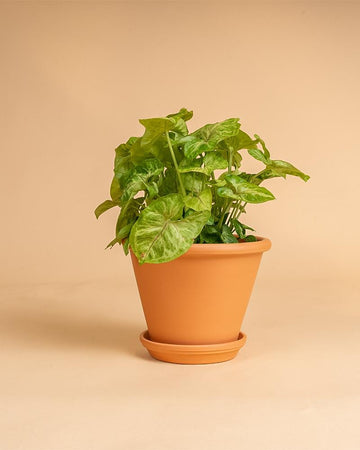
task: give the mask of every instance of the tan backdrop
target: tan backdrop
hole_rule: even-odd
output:
[[[267,257],[266,276],[303,277],[347,276],[355,273],[359,241],[357,237],[360,153],[357,136],[359,116],[359,3],[341,2],[234,2],[124,2],[112,3],[90,2],[16,2],[1,4],[1,168],[1,200],[3,215],[1,226],[1,261],[4,281],[84,280],[97,278],[129,276],[129,261],[118,247],[105,253],[104,246],[113,238],[115,213],[108,213],[97,223],[93,215],[93,208],[108,196],[115,147],[130,135],[141,133],[138,118],[168,114],[183,106],[194,110],[195,115],[190,126],[194,129],[202,124],[234,116],[240,117],[244,130],[264,136],[274,158],[289,160],[312,176],[307,185],[298,179],[268,181],[277,201],[248,208],[247,222],[273,241],[273,250]]]
[[[238,450],[331,450],[360,448],[358,425],[360,398],[359,273],[359,152],[360,2],[341,1],[164,2],[0,1],[0,148],[1,152],[0,315],[0,450]],[[308,184],[294,178],[267,182],[278,200],[249,207],[246,222],[273,242],[273,249],[265,255],[243,327],[249,341],[236,359],[226,364],[186,367],[162,364],[151,359],[140,346],[137,336],[145,327],[130,263],[119,248],[103,251],[114,235],[115,210],[104,215],[97,223],[92,210],[108,196],[115,147],[130,136],[143,132],[137,119],[168,114],[182,107],[195,110],[191,128],[230,117],[240,117],[245,131],[262,135],[275,159],[286,159],[312,176]]]

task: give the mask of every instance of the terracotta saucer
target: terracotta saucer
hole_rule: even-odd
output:
[[[181,345],[156,342],[149,339],[148,331],[147,330],[140,334],[140,341],[150,354],[154,358],[162,361],[181,364],[205,364],[223,362],[233,359],[237,354],[239,350],[246,343],[246,335],[240,332],[238,339],[235,341],[217,344],[207,345]]]

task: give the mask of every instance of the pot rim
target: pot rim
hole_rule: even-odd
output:
[[[256,242],[249,242],[227,243],[217,243],[211,244],[207,243],[203,244],[193,244],[186,253],[179,257],[181,258],[187,256],[206,255],[216,255],[249,254],[262,253],[269,250],[272,246],[270,239],[260,236],[256,236],[257,240]]]

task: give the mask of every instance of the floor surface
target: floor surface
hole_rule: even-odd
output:
[[[0,307],[1,326],[0,379],[1,402],[0,425],[0,450],[239,450],[358,450],[360,446],[360,341],[358,289],[353,283],[344,281],[271,282],[257,281],[243,327],[249,340],[236,359],[226,363],[200,366],[186,366],[163,363],[152,359],[138,341],[138,335],[145,327],[135,282],[130,279],[127,284],[113,281],[95,281],[76,284],[51,284],[2,287]]]

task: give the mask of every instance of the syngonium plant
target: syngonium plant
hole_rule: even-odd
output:
[[[273,160],[263,140],[257,134],[252,138],[240,128],[239,119],[233,118],[204,126],[189,134],[186,122],[193,117],[193,112],[182,108],[179,112],[162,118],[141,119],[140,123],[146,128],[142,137],[132,137],[115,149],[114,174],[110,189],[111,200],[104,201],[95,210],[96,217],[113,207],[119,207],[120,211],[116,225],[116,235],[107,248],[119,243],[127,255],[130,247],[140,263],[161,263],[170,261],[182,255],[195,243],[231,243],[256,241],[256,236],[247,233],[255,230],[239,220],[248,203],[262,203],[275,199],[274,195],[260,184],[267,179],[294,175],[306,181],[310,178],[287,161]],[[241,170],[242,153],[245,149],[254,158],[264,164],[264,168],[257,173],[248,173]]]

